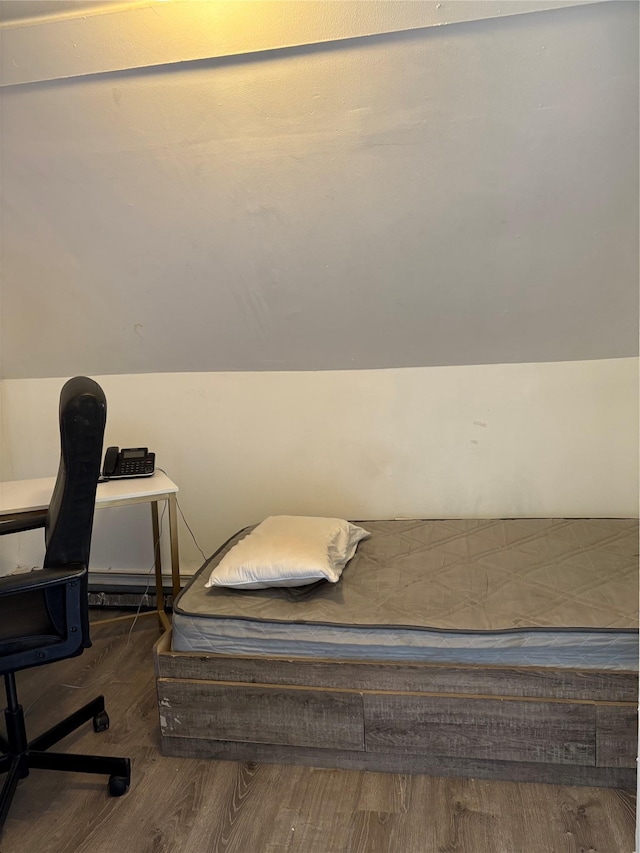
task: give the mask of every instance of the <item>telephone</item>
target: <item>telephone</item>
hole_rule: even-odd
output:
[[[129,448],[120,450],[117,446],[107,447],[104,461],[102,475],[106,479],[148,477],[154,474],[155,460],[155,453],[149,452],[147,448]]]

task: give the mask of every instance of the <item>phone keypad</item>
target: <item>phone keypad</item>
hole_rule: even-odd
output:
[[[120,466],[120,474],[123,476],[138,476],[153,473],[153,462],[143,459],[141,460],[122,460]]]

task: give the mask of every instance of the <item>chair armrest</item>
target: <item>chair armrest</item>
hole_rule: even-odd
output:
[[[19,513],[0,519],[0,535],[4,535],[44,527],[46,522],[47,510],[39,510],[37,511],[28,511]]]
[[[80,579],[86,572],[86,566],[79,565],[58,569],[49,568],[36,570],[28,573],[21,573],[0,577],[0,597],[21,592],[26,592],[38,589],[43,589]]]

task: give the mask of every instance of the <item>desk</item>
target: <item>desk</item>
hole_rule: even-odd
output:
[[[172,586],[174,600],[180,590],[179,561],[177,525],[177,500],[178,486],[161,471],[157,471],[150,477],[107,481],[98,484],[96,496],[96,508],[127,505],[141,503],[150,503],[151,507],[155,566],[155,580],[158,617],[163,628],[168,628],[170,623],[164,607],[158,507],[158,502],[166,500],[168,507]],[[55,477],[39,479],[9,481],[0,483],[0,517],[46,509],[49,505],[55,482]]]

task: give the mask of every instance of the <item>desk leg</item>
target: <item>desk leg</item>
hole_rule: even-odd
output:
[[[172,587],[173,601],[177,598],[181,588],[180,579],[180,567],[179,562],[178,539],[177,506],[176,494],[172,493],[168,495],[169,513],[170,537],[171,561]]]
[[[151,501],[152,524],[154,549],[155,584],[157,604],[157,611],[161,629],[166,630],[170,629],[170,621],[166,613],[164,602],[164,595],[162,573],[161,551],[160,532],[157,501]]]

